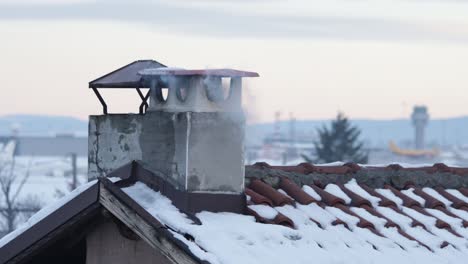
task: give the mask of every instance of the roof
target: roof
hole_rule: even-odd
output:
[[[304,164],[286,167],[257,164],[246,168],[246,185],[247,205],[244,213],[229,213],[201,212],[194,215],[185,213],[175,206],[172,200],[161,192],[159,181],[151,180],[148,176],[158,178],[142,168],[138,163],[134,162],[108,175],[110,177],[121,175],[119,181],[99,180],[99,203],[106,208],[116,206],[120,210],[110,210],[118,215],[121,209],[131,208],[135,214],[168,239],[197,262],[223,263],[396,263],[463,263],[468,256],[468,191],[466,182],[459,179],[466,179],[468,170],[440,165],[418,168],[403,168],[395,166],[374,168],[350,164],[334,166],[316,166]],[[43,222],[52,223],[55,218],[52,213],[16,237],[0,248],[1,257],[21,254],[12,245],[29,243],[29,247],[41,239],[37,236],[31,239],[31,231]],[[56,210],[66,208],[76,199],[72,199]],[[111,194],[113,198],[106,203],[106,193]],[[438,178],[448,177],[449,181],[434,181]],[[402,183],[401,177],[414,180]],[[377,178],[380,180],[364,181],[368,178]],[[127,219],[119,218],[128,225]],[[0,244],[5,244],[5,240],[0,240]],[[136,233],[144,237],[145,233]]]
[[[179,263],[205,263],[192,253],[185,244],[180,241],[169,229],[156,218],[152,217],[147,211],[121,190],[121,187],[134,181],[134,172],[143,175],[149,173],[134,161],[109,174],[107,178],[100,178],[79,187],[55,203],[42,209],[16,230],[0,239],[0,263],[22,263],[46,249],[61,238],[66,237],[78,226],[86,225],[91,226],[90,219],[101,213],[103,207],[107,210],[130,228],[130,221],[140,221],[152,229],[152,240],[147,242],[153,247],[158,249],[175,264],[180,260],[186,260]],[[170,256],[168,252],[174,252],[177,248],[184,253]],[[134,218],[123,216],[118,213],[125,211]],[[136,234],[145,239],[146,232]]]
[[[169,75],[174,76],[203,76],[224,77],[259,77],[259,73],[253,72],[243,71],[231,69],[195,69],[190,70],[175,68],[148,68],[143,70],[138,73],[143,76],[165,76]]]
[[[304,172],[305,165],[273,168],[264,164],[246,169],[247,183],[246,193],[248,202],[246,214],[200,212],[196,216],[201,225],[192,222],[172,205],[171,201],[144,184],[138,182],[123,190],[154,216],[180,234],[179,238],[187,244],[192,252],[202,259],[215,263],[397,263],[463,263],[468,255],[468,191],[464,186],[457,189],[418,187],[409,183],[405,188],[395,188],[390,182],[379,188],[359,183],[352,177],[360,170],[370,173],[390,171],[386,168],[368,168],[350,164],[337,166],[309,166],[309,172]],[[301,175],[319,179],[311,174],[320,171],[319,175],[340,176],[345,184],[326,183],[296,184],[297,178],[291,179],[285,175],[293,176],[291,170],[301,171]],[[396,168],[396,174],[417,172],[420,179],[430,173],[443,175],[433,168]],[[448,167],[462,177],[466,177],[465,170]]]
[[[143,69],[152,68],[166,67],[166,66],[154,60],[137,60],[116,70],[109,73],[94,80],[89,83],[89,88],[147,88],[149,87],[142,87],[145,85],[140,82],[141,76],[137,73]]]

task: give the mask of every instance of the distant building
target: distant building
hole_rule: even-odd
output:
[[[17,142],[17,147],[15,153],[16,156],[64,156],[72,154],[76,154],[78,156],[87,156],[88,150],[88,142],[87,137],[76,137],[70,134],[61,134],[54,137],[26,136],[18,136],[0,137],[0,142],[6,142],[13,139]]]
[[[424,131],[429,119],[429,116],[427,112],[427,107],[425,106],[415,106],[413,110],[413,112],[411,116],[412,121],[415,128],[415,138],[414,140],[416,149],[424,149],[425,137],[425,131]]]

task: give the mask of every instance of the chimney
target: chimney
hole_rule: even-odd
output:
[[[225,195],[243,196],[244,186],[244,134],[245,118],[241,107],[242,87],[242,77],[258,77],[256,73],[225,69],[189,70],[159,67],[142,68],[134,67],[132,74],[138,76],[137,89],[149,87],[149,92],[146,96],[139,90],[142,101],[141,109],[148,108],[144,114],[109,114],[89,116],[89,164],[88,171],[89,179],[101,177],[133,160],[138,160],[148,169],[163,178],[165,182],[182,195],[193,194]],[[103,105],[107,107],[97,90],[97,79],[90,84]],[[192,210],[188,207],[187,211],[198,211],[204,207]],[[149,105],[145,102],[149,95]],[[129,87],[128,80],[124,80]],[[227,87],[222,87],[225,82]]]

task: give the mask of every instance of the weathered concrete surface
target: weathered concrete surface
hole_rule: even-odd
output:
[[[88,178],[91,180],[97,177],[106,175],[113,170],[133,160],[138,160],[142,158],[142,153],[139,142],[137,140],[141,130],[141,123],[137,115],[109,115],[105,116],[89,116],[89,123],[88,150]]]
[[[190,125],[187,145],[188,149],[187,158],[187,189],[191,191],[201,190],[206,191],[237,192],[243,192],[244,181],[244,116],[239,113],[190,113],[192,114],[182,116],[181,123]]]
[[[244,117],[242,113],[217,112],[205,113],[182,112],[176,113],[158,111],[145,113],[145,115],[129,114],[90,116],[89,133],[89,164],[88,171],[89,179],[107,175],[111,171],[133,160],[140,160],[146,167],[154,172],[165,175],[166,179],[176,187],[183,190],[204,192],[209,191],[242,193],[244,184]]]
[[[453,188],[468,187],[468,177],[450,173],[437,172],[435,173],[429,173],[422,171],[388,170],[380,169],[363,169],[354,173],[340,174],[335,174],[315,173],[305,174],[290,172],[286,172],[281,170],[268,168],[260,168],[252,166],[246,166],[246,187],[250,183],[250,179],[255,178],[261,179],[277,188],[281,177],[286,177],[292,180],[298,185],[311,184],[315,181],[319,182],[324,185],[331,183],[345,183],[354,178],[358,183],[362,183],[374,188],[383,188],[385,184],[389,184],[397,188],[404,188],[406,183],[411,182],[416,186],[421,187],[434,187],[441,186],[445,188]]]

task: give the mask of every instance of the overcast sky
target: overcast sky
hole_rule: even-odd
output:
[[[173,0],[148,1],[138,0],[0,0],[0,115],[19,113],[70,115],[85,119],[88,114],[100,114],[99,102],[87,87],[89,81],[130,62],[139,59],[155,59],[166,65],[188,68],[227,67],[260,72],[261,77],[247,81],[245,102],[254,114],[250,116],[251,121],[267,121],[273,119],[274,111],[282,111],[285,118],[291,112],[299,119],[332,118],[339,109],[353,118],[399,118],[408,117],[414,104],[426,104],[432,117],[468,116],[468,1],[406,0],[362,0],[224,1],[209,0],[201,1]],[[111,112],[136,111],[136,92],[109,91],[105,93]]]

